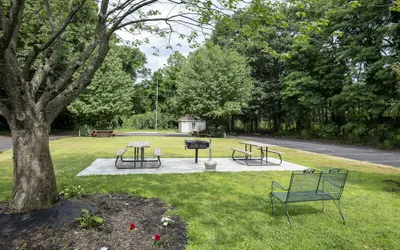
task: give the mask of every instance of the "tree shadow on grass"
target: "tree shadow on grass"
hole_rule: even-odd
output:
[[[386,180],[391,180],[396,182],[400,182],[400,174],[389,174],[373,173],[369,173],[358,171],[350,171],[345,186],[343,195],[346,195],[346,191],[354,190],[354,187],[359,190],[371,191],[376,192],[390,192],[389,187],[396,187],[391,183]],[[400,192],[391,192],[396,195],[400,195]],[[399,189],[394,189],[397,190]]]

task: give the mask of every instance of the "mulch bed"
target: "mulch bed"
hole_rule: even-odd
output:
[[[35,227],[23,232],[13,233],[5,235],[2,230],[0,239],[0,249],[77,249],[94,249],[98,250],[102,249],[139,249],[141,250],[152,249],[153,237],[157,234],[161,235],[162,249],[184,249],[186,244],[186,228],[185,224],[179,217],[175,216],[169,217],[176,222],[171,226],[166,227],[162,225],[161,218],[166,216],[167,209],[163,203],[156,199],[134,198],[124,195],[86,195],[72,201],[82,207],[90,208],[90,211],[104,219],[104,224],[96,229],[82,229],[77,221],[72,218],[67,222],[59,224],[55,228],[51,228],[48,224]],[[131,221],[136,225],[136,231],[130,231],[129,228]],[[0,214],[4,218],[9,215]],[[71,216],[69,211],[66,217]],[[62,218],[58,212],[58,218]],[[52,225],[57,224],[52,221]]]

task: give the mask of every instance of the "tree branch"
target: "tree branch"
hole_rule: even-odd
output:
[[[182,14],[178,14],[169,17],[159,18],[147,18],[135,20],[124,23],[117,27],[117,29],[120,29],[133,24],[147,22],[153,22],[162,21],[166,22],[170,21],[174,21],[173,18],[180,17],[182,16]]]
[[[57,32],[55,27],[55,23],[54,18],[51,8],[51,6],[49,0],[44,0],[44,4],[46,9],[46,13],[48,17],[49,22],[51,30],[52,30],[54,36]]]
[[[58,50],[54,49],[49,59],[47,56],[44,56],[41,63],[40,67],[35,71],[35,73],[30,82],[31,86],[31,93],[33,98],[35,98],[35,96],[39,88],[42,84],[49,74],[53,69],[58,59],[59,55]]]
[[[78,78],[69,85],[53,99],[46,104],[45,110],[48,123],[51,124],[54,120],[64,108],[72,102],[90,83],[96,72],[103,62],[106,57],[109,50],[109,41],[108,36],[102,35],[102,39],[96,56],[92,57],[90,61]]]
[[[145,1],[147,0],[142,0],[137,4],[133,6],[128,10],[120,17],[119,17],[117,21],[115,21],[110,29],[109,33],[110,35],[117,30],[121,28],[127,26],[120,26],[120,25],[125,18],[136,11],[142,8],[158,1],[159,0],[153,0]]]
[[[72,19],[83,5],[86,1],[87,0],[82,0],[68,15],[67,17],[61,26],[46,43],[43,44],[39,47],[34,47],[30,54],[29,54],[24,66],[22,73],[22,79],[27,80],[32,65],[36,59],[39,54],[50,47],[59,37],[65,30],[70,23]]]
[[[59,53],[58,49],[60,44],[59,39],[57,39],[54,44],[53,52],[51,54],[50,58],[47,58],[47,55],[44,55],[40,67],[36,71],[30,82],[32,98],[35,99],[35,94],[36,96],[37,91],[50,72],[54,67],[59,57]],[[54,17],[49,0],[44,0],[44,4],[46,9],[46,13],[48,18],[49,24],[52,31],[53,35],[56,35],[57,31],[55,26],[55,22]]]
[[[75,72],[88,60],[95,50],[98,44],[97,39],[93,39],[86,49],[77,60],[70,64],[64,72],[58,79],[54,84],[53,88],[48,90],[44,92],[37,102],[38,108],[40,110],[44,109],[48,103],[64,89],[67,87]]]
[[[87,47],[84,52],[82,52],[79,58],[69,65],[62,75],[58,79],[54,84],[52,89],[45,91],[39,99],[36,105],[39,111],[45,109],[49,102],[51,101],[59,95],[65,90],[71,88],[68,85],[76,71],[90,58],[100,42],[106,40],[108,45],[108,37],[106,37],[106,16],[108,5],[108,0],[104,0],[100,8],[99,19],[95,29],[97,34],[91,41]],[[90,67],[90,65],[87,65],[86,68]]]
[[[8,48],[15,33],[19,26],[18,24],[20,23],[20,19],[22,19],[22,13],[24,9],[25,4],[25,0],[14,0],[11,8],[9,20],[5,22],[5,26],[3,27],[3,31],[4,31],[3,35],[0,39],[0,55],[4,55],[4,51]]]
[[[5,17],[3,15],[3,2],[4,1],[0,0],[0,31],[3,31],[3,27],[5,23]]]
[[[106,16],[107,17],[108,17],[114,13],[118,11],[121,11],[122,10],[127,6],[133,2],[135,1],[133,0],[129,0],[120,5],[119,3],[116,5],[118,6],[108,12]]]

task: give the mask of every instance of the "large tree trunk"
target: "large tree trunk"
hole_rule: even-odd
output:
[[[10,205],[10,212],[26,212],[52,206],[58,199],[55,175],[49,147],[49,127],[46,122],[29,119],[22,121],[16,120],[9,122],[11,130],[13,142],[13,150],[14,170],[13,175],[14,181],[13,194],[13,198]]]

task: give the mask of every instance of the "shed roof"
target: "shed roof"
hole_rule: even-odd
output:
[[[200,121],[198,120],[197,120],[191,116],[190,115],[186,115],[186,116],[180,118],[179,121]]]

